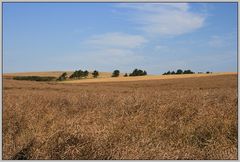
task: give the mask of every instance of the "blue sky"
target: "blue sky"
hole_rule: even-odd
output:
[[[150,74],[160,74],[169,70],[186,69],[190,69],[196,72],[201,71],[205,72],[209,70],[215,72],[237,71],[237,3],[3,3],[3,69],[4,73],[11,72],[71,70],[81,69],[105,71],[112,71],[117,68],[122,72],[130,72],[135,68],[145,69]]]

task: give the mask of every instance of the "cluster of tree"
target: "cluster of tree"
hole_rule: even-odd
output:
[[[178,74],[192,74],[196,73],[191,71],[192,70],[184,70],[184,71],[180,69],[179,68],[176,72],[174,71],[170,71],[163,73],[163,75],[167,75]]]
[[[131,76],[142,76],[147,75],[147,73],[144,69],[144,71],[140,69],[134,69],[133,72],[128,75],[126,72],[124,75],[124,77]],[[118,70],[114,70],[112,74],[112,77],[118,77],[120,75],[120,71]]]
[[[89,73],[86,69],[85,71],[79,70],[77,70],[73,72],[74,73],[70,75],[69,78],[71,79],[75,79],[86,78],[89,74]],[[67,73],[66,72],[62,73],[58,78],[57,81],[62,81],[67,79]],[[95,69],[92,73],[92,75],[95,79],[96,78],[99,76],[99,72],[96,70]]]
[[[73,73],[69,78],[73,79],[78,78],[84,78],[82,77],[86,78],[88,76],[89,72],[87,70],[83,71],[81,70],[77,70],[73,72]],[[62,76],[64,74],[63,72]]]
[[[147,73],[144,69],[144,71],[140,69],[134,69],[132,73],[129,74],[129,76],[142,76],[147,75]],[[125,73],[125,75],[126,75],[126,74]]]
[[[44,76],[17,76],[12,78],[15,80],[23,80],[38,81],[52,81],[56,80],[56,77]]]

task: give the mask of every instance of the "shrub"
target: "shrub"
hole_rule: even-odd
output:
[[[129,75],[126,73],[125,72],[124,77],[127,77]]]
[[[120,73],[120,71],[118,70],[114,70],[112,74],[112,77],[118,77]]]
[[[15,80],[23,80],[38,81],[52,81],[56,80],[56,77],[44,76],[17,76],[12,78]]]

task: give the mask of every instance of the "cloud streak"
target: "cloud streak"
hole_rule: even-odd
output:
[[[132,9],[132,11],[138,12],[136,14],[132,14],[132,18],[135,22],[135,23],[139,25],[139,29],[149,34],[154,35],[175,36],[184,34],[192,32],[202,27],[203,27],[205,19],[206,19],[206,15],[194,13],[190,11],[190,6],[186,3],[166,3],[146,4],[142,4],[138,3],[140,4],[122,4],[117,7]]]
[[[84,62],[80,62],[83,66],[86,62],[90,62],[93,64],[99,66],[96,68],[110,69],[119,68],[127,70],[126,66],[133,65],[134,65],[139,62],[142,62],[144,59],[140,52],[142,47],[149,41],[143,37],[144,36],[117,32],[109,32],[111,33],[98,34],[90,36],[89,38],[82,42],[81,47],[81,52],[78,53],[80,54],[74,54],[77,56],[71,59],[73,60],[71,61],[78,60],[77,57],[79,56],[83,57],[85,61]],[[65,58],[68,59],[70,58]]]
[[[90,45],[95,48],[124,48],[131,49],[139,47],[143,44],[147,42],[147,41],[143,36],[137,35],[130,35],[130,34],[114,32],[115,33],[107,33],[99,35],[95,35],[91,37],[87,40],[85,42],[86,45]]]

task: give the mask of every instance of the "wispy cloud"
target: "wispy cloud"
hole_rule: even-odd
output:
[[[80,64],[85,67],[87,67],[87,63],[91,62],[95,66],[88,68],[109,69],[119,68],[122,70],[127,70],[130,66],[135,65],[145,59],[140,52],[142,47],[149,41],[143,37],[144,36],[117,32],[112,32],[114,33],[109,33],[99,34],[91,36],[82,42],[82,46],[80,52],[73,54],[73,57],[64,58],[72,62],[78,59],[78,63],[75,64]],[[84,58],[84,61],[83,61],[79,58]]]
[[[107,33],[99,35],[95,35],[91,37],[87,40],[86,39],[85,44],[90,45],[93,47],[98,48],[122,48],[120,49],[125,48],[123,49],[130,48],[128,49],[136,48],[147,42],[147,41],[143,36],[137,35],[132,35],[124,33],[120,33],[116,32],[114,33]]]
[[[122,4],[117,7],[119,7],[132,9],[133,11],[137,11],[136,13],[132,15],[133,20],[138,24],[140,29],[149,34],[154,35],[167,35],[174,36],[183,34],[191,32],[203,27],[205,19],[206,19],[206,14],[204,14],[194,13],[190,11],[190,6],[186,3],[165,3],[147,4],[143,3],[145,4]]]

